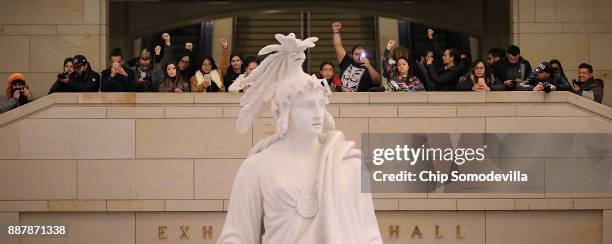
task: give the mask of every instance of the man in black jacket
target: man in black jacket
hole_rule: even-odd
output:
[[[426,61],[427,72],[431,81],[435,86],[435,90],[442,91],[454,91],[460,78],[463,74],[465,68],[463,62],[461,62],[460,52],[456,49],[450,48],[444,51],[443,56],[440,48],[435,40],[433,36],[434,32],[432,29],[428,29],[428,39],[431,41],[433,48],[435,54],[427,54]],[[435,55],[437,59],[441,58],[444,69],[439,72],[434,63],[434,55]]]
[[[570,87],[569,84],[560,79],[554,75],[554,68],[548,62],[544,62],[539,65],[535,70],[535,76],[529,79],[527,83],[531,90],[536,91],[543,91],[547,92],[556,91],[568,91]]]
[[[90,65],[87,60],[83,55],[76,55],[73,59],[73,65],[75,72],[68,75],[63,76],[59,76],[55,84],[51,87],[50,93],[59,92],[98,92],[100,85],[100,78],[99,74],[92,70]]]
[[[101,81],[100,90],[103,92],[133,92],[136,90],[135,77],[133,71],[124,65],[123,55],[120,49],[116,48],[111,52],[110,59],[110,67],[102,71],[101,76]]]
[[[578,79],[572,82],[570,91],[578,95],[588,98],[602,104],[603,99],[603,95],[604,81],[600,79],[595,79],[592,74],[593,72],[593,67],[589,64],[583,63],[579,65]]]
[[[531,76],[532,70],[530,63],[521,56],[519,47],[514,45],[508,46],[507,52],[506,59],[499,62],[499,65],[494,66],[494,73],[496,73],[499,79],[503,80],[507,90],[526,90],[528,86],[520,86],[523,82],[528,80]]]

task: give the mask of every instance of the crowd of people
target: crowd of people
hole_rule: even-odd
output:
[[[533,70],[529,61],[524,59],[518,46],[512,45],[505,49],[493,48],[488,52],[486,60],[482,59],[471,60],[466,53],[454,48],[441,49],[437,42],[434,30],[428,28],[426,36],[431,48],[424,50],[412,50],[399,45],[398,40],[389,40],[382,56],[382,73],[371,63],[364,45],[354,45],[348,53],[342,42],[342,23],[334,22],[331,27],[337,64],[342,72],[335,74],[335,62],[325,61],[320,64],[320,70],[316,74],[319,78],[325,79],[334,92],[407,92],[430,91],[569,91],[601,103],[603,99],[603,80],[594,78],[592,66],[586,63],[579,64],[577,78],[570,81],[567,77],[559,60],[539,63]],[[146,49],[142,49],[139,56],[127,63],[120,48],[112,50],[107,68],[100,73],[94,71],[86,57],[82,55],[66,58],[63,63],[62,71],[48,93],[61,92],[244,92],[252,85],[244,79],[256,68],[260,61],[258,57],[251,56],[244,59],[242,55],[237,53],[230,53],[229,44],[225,39],[221,39],[222,56],[218,65],[210,54],[199,58],[194,53],[192,43],[187,42],[184,47],[173,46],[170,35],[164,32],[161,37],[163,44],[155,47],[153,53]],[[0,95],[0,113],[27,103],[35,98],[27,86],[25,76],[16,72],[9,77],[5,94]]]

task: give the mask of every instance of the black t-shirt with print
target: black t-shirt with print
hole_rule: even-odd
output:
[[[368,92],[371,87],[376,87],[373,83],[372,79],[367,69],[368,68],[363,67],[362,64],[355,62],[349,54],[347,53],[342,60],[340,64],[340,67],[342,71],[341,81],[343,86],[354,90],[360,92]]]

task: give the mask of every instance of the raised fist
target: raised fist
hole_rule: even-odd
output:
[[[223,49],[228,49],[229,47],[227,40],[223,38],[222,37],[220,41]]]
[[[433,39],[434,30],[430,28],[427,30],[427,35],[428,39],[431,39],[429,40]]]
[[[193,44],[190,42],[186,42],[185,45],[185,49],[191,51],[193,50]]]
[[[171,38],[169,34],[167,33],[163,33],[162,35],[162,39],[163,39],[166,45],[170,46],[170,42]]]
[[[387,45],[386,49],[389,50],[390,50],[397,44],[397,40],[389,40],[387,44]]]
[[[341,29],[341,23],[339,22],[336,22],[332,23],[332,29],[334,33],[339,33]]]

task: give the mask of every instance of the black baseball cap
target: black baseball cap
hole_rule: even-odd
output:
[[[75,55],[73,59],[73,66],[81,66],[89,62],[87,60],[84,55]]]
[[[543,62],[536,67],[535,72],[538,73],[542,73],[544,72],[552,74],[553,72],[553,68],[549,62]]]

